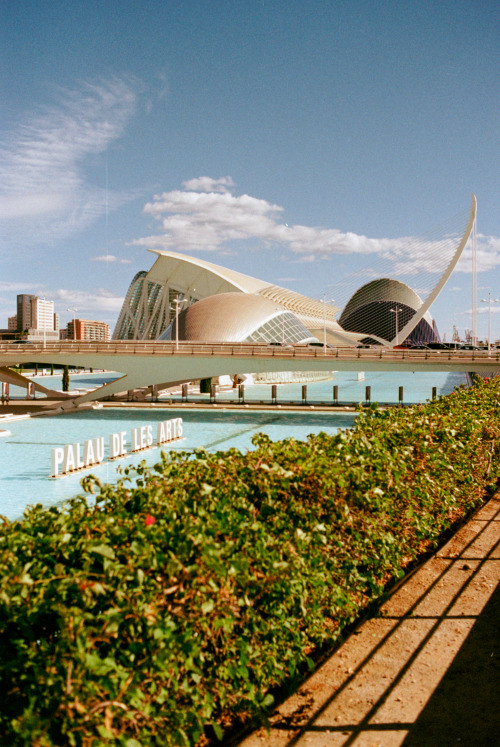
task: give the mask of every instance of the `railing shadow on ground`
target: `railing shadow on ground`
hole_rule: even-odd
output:
[[[500,586],[499,499],[486,504],[494,509],[483,507],[472,521],[477,530],[467,540],[469,523],[458,532],[462,546],[458,549],[453,539],[423,566],[410,575],[381,609],[377,617],[369,620],[351,637],[272,717],[269,732],[262,729],[238,743],[245,747],[264,743],[269,746],[292,747],[312,744],[324,747],[366,745],[421,747],[440,747],[459,743],[490,746],[498,743],[500,727]],[[360,653],[353,653],[357,642]]]
[[[412,726],[403,747],[440,747],[462,743],[482,747],[490,747],[500,742],[500,586],[497,587],[463,645],[417,720]]]

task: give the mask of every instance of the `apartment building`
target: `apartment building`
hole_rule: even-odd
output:
[[[101,321],[80,319],[75,319],[67,323],[67,337],[68,341],[75,340],[82,340],[99,342],[101,341],[105,342],[110,340],[110,329],[109,325]]]

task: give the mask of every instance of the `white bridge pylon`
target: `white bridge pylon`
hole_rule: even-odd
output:
[[[403,341],[408,337],[431,307],[434,302],[439,295],[455,268],[470,237],[476,222],[477,208],[477,200],[473,193],[471,199],[471,207],[468,222],[464,232],[460,240],[443,273],[434,287],[420,307],[404,327],[400,330],[396,330],[396,335],[390,344],[395,345],[398,340]]]

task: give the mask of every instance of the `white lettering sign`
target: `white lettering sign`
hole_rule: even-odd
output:
[[[181,438],[183,433],[182,422],[182,418],[177,418],[158,423],[157,430],[157,444],[160,445],[175,439]]]
[[[126,431],[122,431],[110,435],[109,448],[109,459],[115,459],[125,455],[126,451],[125,447],[126,441]]]
[[[80,442],[52,448],[51,453],[51,477],[59,477],[82,469],[86,469],[104,462],[104,437],[85,440],[83,444],[83,454]],[[181,417],[158,422],[156,444],[154,441],[152,425],[145,425],[131,429],[131,453],[137,452],[181,438],[183,434],[183,422]],[[127,453],[127,431],[121,431],[109,435],[109,444],[108,459],[112,460],[124,457]]]
[[[89,467],[101,463],[104,458],[104,437],[98,437],[98,438],[84,441],[83,460],[83,467]]]
[[[86,440],[84,443],[84,458],[83,456],[85,466],[90,466],[96,463],[94,451],[94,444],[93,440]]]
[[[76,446],[72,444],[64,446],[64,453],[62,471],[66,473],[75,470],[74,446]]]
[[[62,464],[64,455],[64,447],[56,447],[51,450],[51,475],[55,477],[59,474]]]
[[[153,445],[153,440],[152,425],[145,425],[138,428],[132,429],[131,434],[132,447],[130,451],[134,452],[149,448]]]

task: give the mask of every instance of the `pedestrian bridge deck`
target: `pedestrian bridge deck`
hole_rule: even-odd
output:
[[[112,370],[124,374],[119,379],[96,390],[75,399],[77,403],[95,400],[124,390],[155,385],[170,386],[184,382],[226,374],[236,374],[287,371],[463,371],[494,375],[500,372],[500,351],[399,349],[376,347],[369,348],[339,347],[335,348],[311,347],[304,345],[286,346],[248,343],[201,343],[142,341],[117,341],[93,343],[76,341],[40,344],[0,344],[0,381],[7,367],[26,362],[66,365]]]

